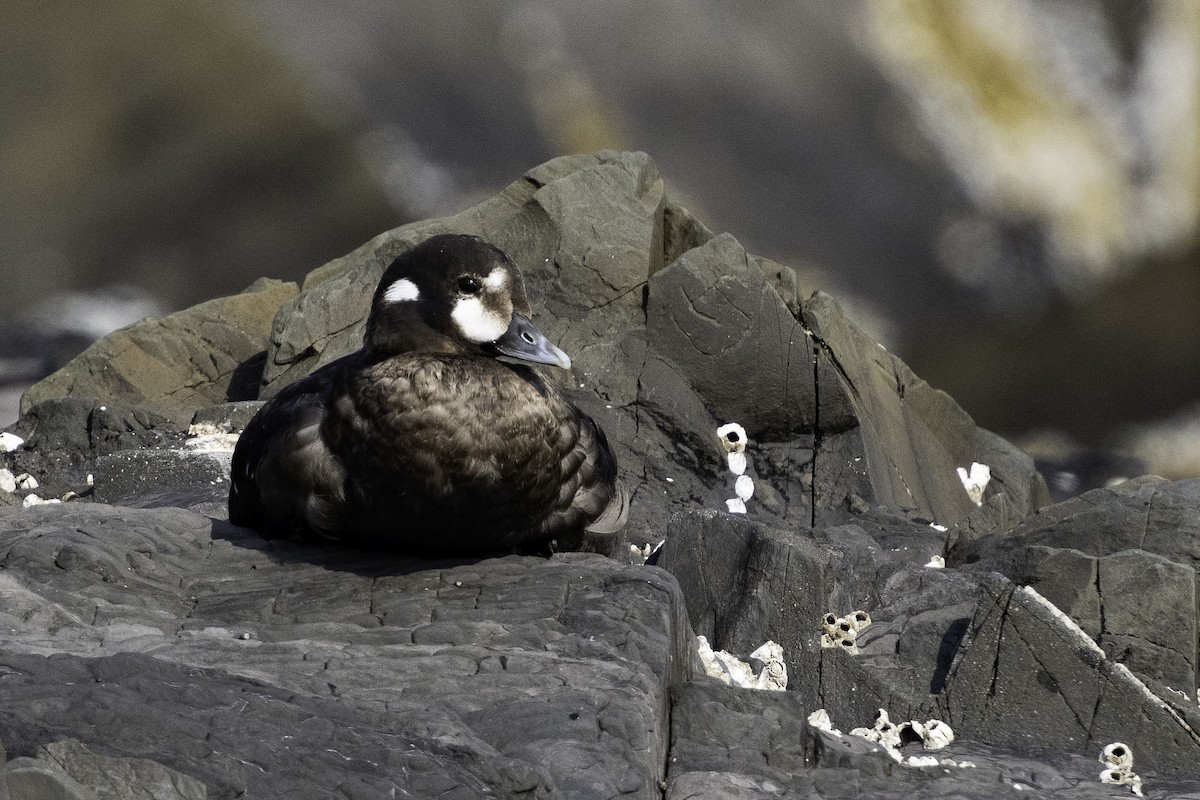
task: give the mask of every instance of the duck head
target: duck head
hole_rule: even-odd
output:
[[[379,359],[406,352],[445,352],[474,355],[501,356],[570,369],[570,358],[533,324],[520,270],[501,250],[477,237],[460,234],[445,234],[432,237],[399,255],[385,271],[373,298],[363,346]]]

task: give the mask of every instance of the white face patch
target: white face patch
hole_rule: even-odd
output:
[[[478,297],[463,297],[456,301],[451,316],[462,335],[470,341],[481,344],[497,340],[507,331],[510,321],[501,317],[484,306]]]
[[[413,301],[419,299],[419,290],[415,283],[406,278],[401,278],[392,283],[384,293],[383,298],[384,302],[396,302]]]
[[[506,271],[500,268],[494,268],[482,282],[490,289],[495,290],[503,289],[507,284],[508,277]]]

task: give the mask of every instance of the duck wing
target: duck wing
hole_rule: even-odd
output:
[[[543,525],[549,536],[558,539],[560,550],[579,550],[609,555],[616,549],[628,516],[629,498],[627,489],[617,476],[617,464],[604,432],[593,419],[572,405],[573,414],[563,421],[560,431],[560,441],[565,445],[569,444],[561,460],[561,484],[557,507]]]
[[[346,473],[340,461],[329,448],[321,433],[328,401],[343,370],[353,367],[356,353],[330,364],[289,386],[259,410],[240,436],[232,458],[229,503],[229,522],[275,536],[304,536],[314,533],[331,538],[339,538],[338,511],[344,506]]]

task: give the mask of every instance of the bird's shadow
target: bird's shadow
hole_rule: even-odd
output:
[[[460,566],[479,563],[493,557],[508,555],[503,553],[464,557],[424,557],[380,549],[360,549],[333,542],[297,542],[285,539],[269,539],[254,530],[235,525],[225,520],[210,517],[211,524],[210,535],[214,542],[223,541],[234,547],[261,553],[273,563],[281,565],[306,564],[328,570],[347,573],[370,578],[404,575],[425,571],[438,571]]]

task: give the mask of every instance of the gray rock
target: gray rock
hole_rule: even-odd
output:
[[[837,593],[834,586],[839,557],[802,534],[778,530],[745,518],[713,511],[681,513],[672,519],[658,564],[676,576],[680,584],[691,623],[697,634],[704,635],[715,648],[745,656],[769,639],[782,645],[789,675],[810,676],[818,674],[820,622]],[[813,704],[816,700],[813,683],[800,679],[796,688],[802,702]]]
[[[98,397],[115,404],[138,406],[186,425],[197,408],[231,400],[252,399],[261,363],[254,358],[266,348],[271,321],[282,302],[295,295],[296,285],[263,278],[240,294],[211,300],[160,319],[149,318],[102,338],[58,371],[29,388],[20,401],[23,416],[40,403],[69,395]]]
[[[851,508],[863,503],[921,510],[943,525],[957,524],[974,510],[955,470],[990,460],[994,476],[988,492],[1011,494],[1019,510],[1027,513],[1048,502],[1048,493],[1030,458],[998,438],[979,431],[969,416],[948,396],[919,379],[904,363],[867,337],[844,316],[834,300],[819,293],[802,306],[802,316],[817,344],[817,441],[814,465],[814,506],[817,510]]]
[[[0,774],[0,782],[7,788],[8,796],[25,800],[99,800],[99,796],[77,782],[57,765],[30,758],[18,758],[10,762]]]
[[[814,383],[812,342],[782,298],[766,280],[762,270],[730,234],[722,234],[685,253],[649,280],[646,330],[657,351],[677,364],[720,422],[740,422],[753,440],[788,440],[800,433],[811,433],[816,421],[816,389]]]
[[[205,800],[207,793],[205,785],[196,779],[167,768],[156,762],[141,758],[117,758],[97,754],[77,740],[68,739],[47,745],[39,749],[37,762],[57,768],[99,798],[120,798],[124,800]]]
[[[147,497],[168,490],[191,490],[196,502],[200,502],[202,497],[216,501],[219,506],[225,506],[229,491],[231,451],[201,451],[185,449],[144,449],[122,451],[100,457],[96,460],[94,476],[94,498],[101,502],[125,505],[142,505]],[[192,504],[176,501],[171,504],[186,507]]]
[[[207,425],[225,432],[241,432],[264,403],[257,400],[244,400],[225,403],[199,409],[194,413],[191,421],[191,425]]]
[[[996,576],[982,581],[985,592],[948,676],[939,705],[955,730],[993,743],[1018,747],[1032,740],[1069,752],[1087,754],[1112,741],[1123,741],[1134,747],[1137,768],[1166,776],[1195,776],[1200,757],[1200,739],[1193,724],[1155,695],[1122,665],[1113,661],[1065,615],[1035,593]]]
[[[790,692],[758,691],[727,686],[712,680],[695,680],[677,688],[672,695],[671,752],[668,764],[668,779],[674,782],[680,775],[691,772],[737,773],[746,776],[778,780],[784,775],[804,773],[809,768],[807,711],[797,695]]]
[[[513,558],[471,563],[432,563],[336,549],[290,547],[180,509],[134,510],[90,503],[0,512],[4,602],[0,617],[0,734],[13,754],[31,754],[51,732],[69,730],[86,745],[118,758],[146,757],[203,782],[213,795],[316,796],[338,784],[357,792],[407,791],[419,797],[454,791],[471,796],[562,793],[574,797],[654,797],[665,761],[669,687],[690,674],[690,633],[675,583],[658,569],[624,566],[600,557]]]
[[[1200,527],[1194,511],[1200,501],[1200,480],[1168,482],[1158,478],[1141,478],[1107,489],[1096,490],[1051,507],[1021,523],[1005,536],[957,540],[950,550],[950,563],[978,570],[995,570],[1038,591],[1066,613],[1103,648],[1110,658],[1127,666],[1144,680],[1195,697],[1198,682],[1196,643],[1200,628],[1196,613],[1196,579],[1200,555],[1196,542]]]

